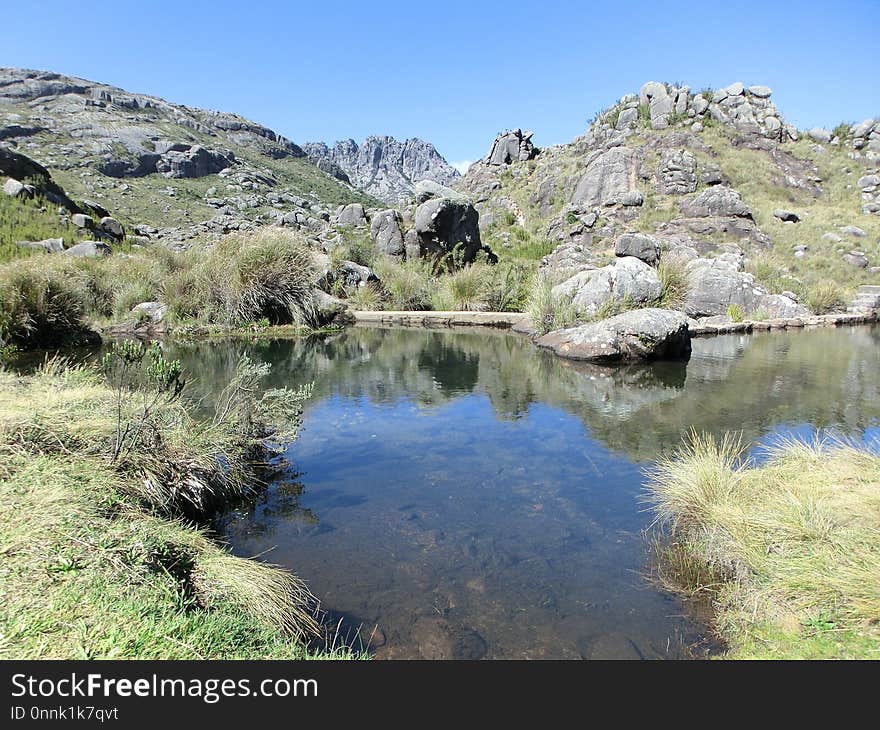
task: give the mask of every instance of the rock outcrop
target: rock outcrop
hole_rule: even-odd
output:
[[[533,158],[538,151],[531,142],[533,132],[517,129],[510,131],[506,131],[497,135],[488,154],[483,160],[483,164],[499,166],[508,165],[514,162],[523,162]]]

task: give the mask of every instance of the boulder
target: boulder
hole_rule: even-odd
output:
[[[312,298],[313,325],[320,327],[326,327],[330,325],[342,325],[351,323],[354,319],[346,302],[330,295],[319,289],[313,289]]]
[[[93,229],[95,225],[92,217],[86,214],[81,213],[77,213],[71,216],[71,223],[78,228],[83,229]]]
[[[405,252],[405,241],[400,226],[402,219],[401,213],[393,208],[376,213],[371,221],[370,232],[371,238],[378,252],[388,256],[403,256]]]
[[[482,658],[487,650],[486,642],[480,635],[468,627],[457,625],[444,618],[436,617],[421,617],[416,620],[411,631],[412,639],[417,645],[422,658],[430,660],[474,660]]]
[[[680,208],[683,215],[691,217],[712,217],[716,216],[731,217],[752,218],[751,212],[747,205],[742,201],[739,193],[735,190],[723,185],[716,185],[703,191],[694,197],[681,201]]]
[[[848,225],[840,228],[841,233],[859,238],[863,238],[867,236],[867,233],[862,229],[856,226],[852,225]]]
[[[627,233],[620,236],[615,243],[615,255],[619,257],[632,256],[650,265],[655,265],[659,262],[661,251],[660,243],[658,239],[651,235],[639,233]]]
[[[740,258],[726,255],[713,259],[698,258],[689,262],[686,267],[687,293],[683,309],[686,314],[695,318],[726,314],[731,305],[739,307],[748,317],[762,311],[770,317],[794,317],[807,316],[810,312],[791,297],[770,294],[757,284],[753,275],[740,270]]]
[[[340,207],[337,213],[336,221],[338,225],[347,227],[365,225],[367,222],[364,208],[362,204],[358,203],[352,203]]]
[[[748,88],[748,92],[753,96],[758,98],[765,99],[771,97],[772,91],[770,87],[758,85],[753,85]]]
[[[832,138],[832,134],[829,130],[822,128],[812,128],[806,133],[810,138],[817,142],[824,143],[830,142]]]
[[[783,209],[777,209],[773,211],[773,216],[783,222],[787,222],[796,223],[800,221],[800,218],[798,214],[792,211]]]
[[[561,357],[577,360],[601,362],[616,362],[632,360],[689,360],[691,352],[691,342],[687,316],[679,312],[656,308],[635,309],[601,321],[551,332],[535,340],[538,346],[550,349]]]
[[[600,206],[615,205],[621,203],[622,198],[633,189],[631,183],[634,178],[634,150],[627,147],[614,147],[597,156],[589,165],[577,184],[571,200],[574,206],[584,209]]]
[[[98,226],[99,230],[117,240],[120,240],[124,237],[125,233],[123,226],[115,219],[109,216],[105,216],[100,219]]]
[[[619,259],[613,264],[601,268],[581,271],[552,289],[552,296],[557,300],[569,299],[576,310],[587,315],[593,315],[605,305],[612,302],[627,302],[635,304],[646,304],[656,300],[662,295],[662,285],[655,269],[635,257],[625,257]]]
[[[648,104],[652,129],[665,129],[668,125],[668,121],[674,109],[675,98],[669,94],[665,84],[658,82],[648,82],[642,86],[639,96],[640,104]]]
[[[64,243],[62,238],[50,238],[39,241],[32,242],[26,241],[17,243],[19,246],[27,248],[39,249],[49,253],[60,253],[64,251]]]
[[[6,195],[12,197],[32,197],[27,187],[22,183],[12,178],[8,178],[3,185],[3,190]]]
[[[379,277],[368,267],[349,261],[342,261],[332,273],[333,281],[341,280],[345,286],[350,287],[364,285],[368,283],[379,283]]]
[[[91,258],[105,257],[111,255],[112,251],[109,245],[101,242],[91,241],[83,241],[63,251],[63,254],[74,257]]]
[[[167,312],[167,305],[159,302],[151,301],[153,302],[143,302],[136,305],[131,309],[132,314],[139,318],[149,319],[152,323],[158,323],[163,320]]]
[[[421,256],[442,256],[458,250],[462,263],[469,263],[474,261],[478,252],[483,249],[479,228],[479,214],[472,204],[460,199],[434,198],[419,205],[415,214],[415,230],[418,237]]]
[[[414,193],[417,203],[422,203],[432,198],[446,198],[467,200],[467,197],[458,191],[432,180],[419,180],[414,187]]]
[[[868,264],[868,260],[864,253],[860,251],[851,251],[843,255],[843,259],[847,264],[862,269],[867,268]]]

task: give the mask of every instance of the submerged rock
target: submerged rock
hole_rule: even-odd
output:
[[[412,638],[418,646],[420,655],[425,659],[434,660],[475,660],[483,657],[487,649],[485,640],[477,633],[468,627],[457,625],[443,618],[435,617],[423,617],[416,620],[412,629]]]
[[[539,338],[536,342],[538,346],[553,350],[559,356],[571,359],[601,362],[613,362],[629,360],[689,360],[691,352],[691,342],[687,317],[680,312],[655,308],[647,308],[627,312],[601,321],[551,332]]]

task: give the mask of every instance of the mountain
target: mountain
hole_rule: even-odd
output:
[[[191,234],[189,227],[218,218],[225,227],[241,225],[237,221],[266,222],[288,214],[306,219],[312,206],[333,206],[354,202],[375,205],[375,199],[341,180],[318,169],[299,145],[266,127],[236,114],[197,109],[102,84],[56,73],[0,67],[0,143],[46,167],[55,181],[73,198],[92,201],[111,211],[129,226],[177,227],[185,238]]]
[[[360,146],[350,139],[337,142],[331,147],[322,142],[305,143],[303,148],[308,156],[314,160],[319,168],[379,199],[391,203],[405,202],[413,196],[416,183],[426,179],[448,187],[461,176],[436,150],[432,144],[416,138],[408,139],[402,142],[387,136],[370,136]]]
[[[611,263],[618,256],[642,250],[686,272],[691,299],[705,295],[711,301],[686,305],[692,316],[723,314],[733,305],[751,313],[799,312],[801,302],[813,309],[826,309],[821,299],[834,299],[831,283],[847,290],[875,281],[880,270],[880,121],[874,120],[803,132],[788,123],[772,101],[771,88],[738,84],[694,93],[688,88],[650,81],[597,115],[583,135],[569,143],[538,150],[531,145],[531,132],[516,130],[499,134],[485,158],[472,166],[455,186],[473,200],[479,212],[483,240],[500,256],[543,255],[541,269],[556,283],[578,275],[593,286],[600,277],[581,273]]]

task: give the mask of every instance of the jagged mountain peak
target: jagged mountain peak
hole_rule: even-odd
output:
[[[312,142],[302,145],[306,153],[320,168],[380,199],[389,202],[402,202],[412,197],[417,181],[429,180],[444,185],[449,185],[459,178],[460,174],[439,154],[433,144],[417,138],[411,138],[401,141],[386,135],[370,135],[359,146],[353,139],[339,140],[331,147],[323,142]]]

